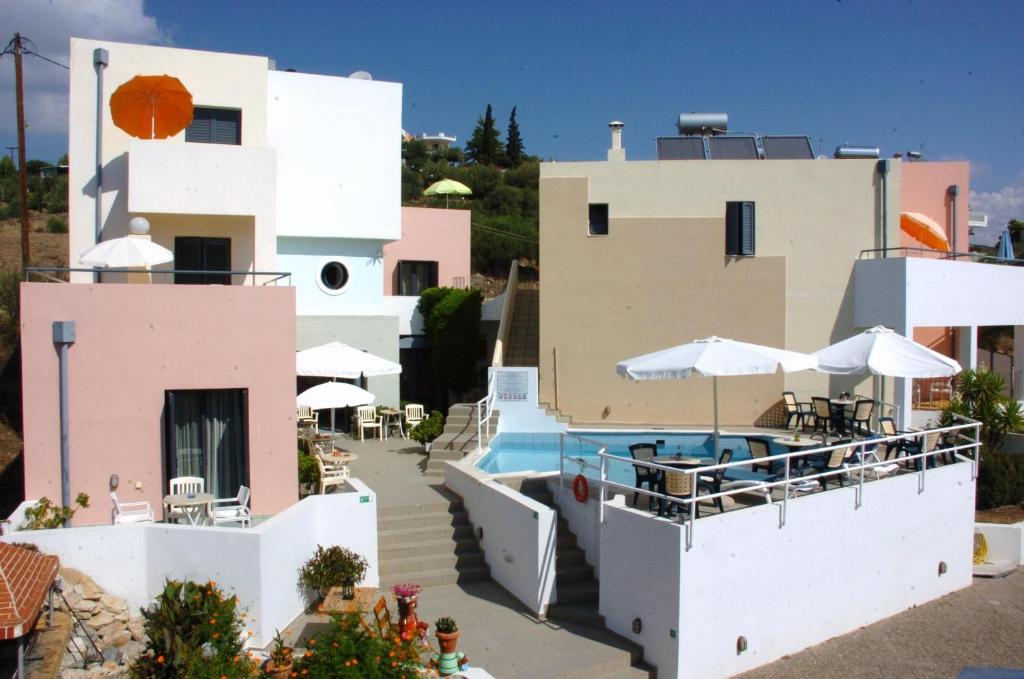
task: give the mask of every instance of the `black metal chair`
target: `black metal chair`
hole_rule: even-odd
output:
[[[832,412],[830,400],[824,397],[812,397],[813,415],[814,419],[812,433],[820,430],[824,434],[828,434],[834,430],[833,412]]]
[[[895,461],[902,455],[906,454],[906,439],[899,439],[901,440],[887,442],[879,445],[884,446],[883,459],[887,461]],[[885,437],[892,437],[910,432],[897,430],[893,418],[889,417],[879,417],[879,426],[881,435]]]
[[[863,436],[870,432],[870,419],[873,412],[874,402],[872,399],[857,399],[854,405],[853,411],[847,421],[849,424],[849,431],[851,436],[859,435]]]
[[[798,401],[793,391],[783,391],[783,398],[787,417],[786,428],[790,428],[790,423],[796,420],[796,427],[801,427],[806,428],[806,422],[805,418],[813,417],[814,413],[811,403]]]
[[[698,479],[698,495],[701,490],[705,490],[710,494],[716,494],[721,492],[721,487],[726,468],[718,468],[711,477],[702,477]],[[724,449],[719,459],[718,464],[728,464],[731,460],[733,453],[732,449]],[[720,512],[724,512],[724,507],[721,496],[713,498],[715,505]]]
[[[659,470],[640,465],[633,465],[635,473],[635,488],[641,489],[645,483],[650,491],[657,492],[661,481]],[[652,462],[657,452],[657,445],[650,443],[639,443],[628,446],[633,459],[644,462]],[[649,511],[653,511],[655,504],[655,496],[648,496],[649,502]],[[641,493],[634,493],[633,507],[637,506]]]
[[[840,447],[813,459],[808,464],[818,473],[832,472],[844,468],[855,450],[855,446],[849,445],[844,447]],[[827,490],[829,480],[836,479],[841,487],[845,486],[844,479],[845,473],[839,473],[817,479],[821,485],[823,490]],[[852,439],[845,439],[835,445],[839,445],[852,443]]]
[[[763,439],[751,437],[746,437],[746,441],[751,454],[751,459],[756,461],[752,465],[751,469],[756,471],[760,469],[768,473],[773,473],[772,463],[769,461],[757,461],[770,456],[770,447],[768,442]]]

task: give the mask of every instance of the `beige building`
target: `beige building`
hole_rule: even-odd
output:
[[[712,381],[700,378],[672,381],[634,382],[618,377],[614,367],[619,360],[713,335],[811,353],[868,327],[865,318],[855,319],[854,298],[856,262],[876,256],[865,251],[900,246],[901,181],[918,166],[953,174],[966,196],[966,163],[904,163],[874,159],[700,160],[626,161],[613,123],[613,147],[606,162],[542,163],[540,181],[540,243],[541,260],[539,397],[578,423],[633,423],[700,425],[712,422]],[[720,421],[744,426],[759,420],[779,402],[783,389],[795,390],[802,399],[848,391],[871,395],[876,386],[871,378],[831,376],[808,372],[787,375],[720,378]],[[966,205],[934,217],[957,224],[954,212],[962,209],[966,244]],[[885,396],[902,399],[910,392],[901,388]]]

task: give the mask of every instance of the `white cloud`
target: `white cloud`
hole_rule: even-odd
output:
[[[991,192],[970,191],[970,204],[972,212],[983,212],[989,215],[989,226],[985,234],[976,234],[984,241],[995,241],[1005,225],[1012,219],[1024,219],[1024,170],[1018,175],[1015,183]]]
[[[8,40],[15,30],[31,41],[37,53],[65,65],[69,64],[69,37],[78,37],[147,44],[170,44],[170,36],[158,26],[155,18],[144,14],[143,0],[5,0],[0,6],[0,24],[11,31],[2,38]],[[27,54],[23,59],[26,119],[29,134],[36,133],[67,134],[68,70]],[[5,55],[0,61],[0,131],[13,135],[16,130],[15,92],[12,55]]]

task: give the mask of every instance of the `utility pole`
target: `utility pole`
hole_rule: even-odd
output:
[[[21,249],[22,271],[23,277],[30,258],[28,202],[25,133],[24,101],[22,63],[22,45],[20,33],[15,33],[13,49],[15,64],[16,97],[18,148],[21,225]]]

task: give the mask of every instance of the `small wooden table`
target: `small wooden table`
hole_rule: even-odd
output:
[[[377,588],[367,587],[355,587],[355,599],[347,600],[342,597],[342,587],[332,587],[328,593],[319,609],[321,613],[330,614],[341,614],[355,612],[366,612],[372,609],[374,598],[377,592]]]
[[[214,495],[207,493],[189,493],[185,494],[170,494],[164,497],[163,501],[165,506],[175,506],[180,508],[189,521],[190,525],[197,526],[200,522],[205,521],[207,505],[215,499]]]

